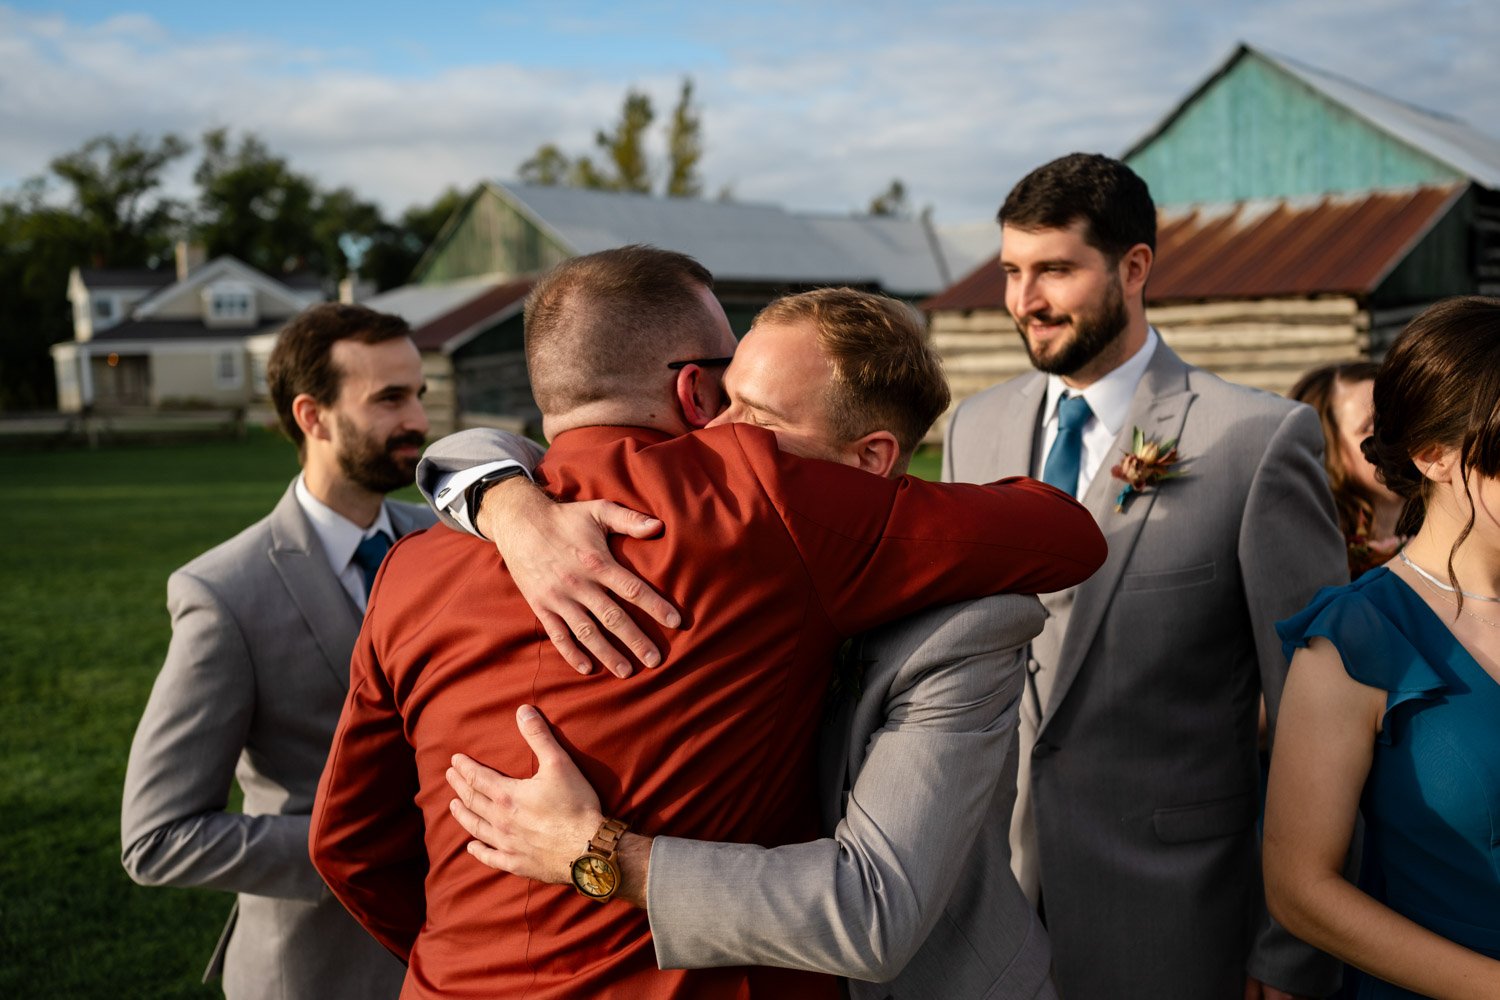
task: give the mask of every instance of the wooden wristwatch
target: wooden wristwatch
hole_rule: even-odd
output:
[[[621,872],[616,859],[620,841],[627,829],[627,824],[613,819],[605,819],[589,843],[585,852],[571,864],[571,881],[576,890],[585,897],[601,902],[610,899],[619,890],[622,879]]]

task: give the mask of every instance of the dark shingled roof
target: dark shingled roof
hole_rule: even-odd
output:
[[[143,288],[158,289],[177,282],[176,272],[171,268],[159,269],[130,268],[108,269],[80,268],[80,277],[86,287],[93,289],[118,288]]]
[[[90,343],[105,343],[143,340],[174,341],[209,339],[238,339],[279,329],[288,322],[287,317],[266,321],[256,327],[210,328],[199,320],[128,320],[94,335]]]
[[[1463,185],[1344,195],[1251,201],[1218,206],[1182,206],[1159,211],[1156,257],[1147,290],[1148,303],[1371,293],[1449,210],[1463,190]],[[1005,278],[997,255],[939,294],[920,303],[925,311],[1004,308]]]

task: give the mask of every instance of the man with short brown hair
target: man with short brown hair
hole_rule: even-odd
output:
[[[426,508],[385,500],[385,493],[410,483],[428,425],[420,400],[423,384],[420,359],[405,320],[358,306],[327,304],[306,309],[281,332],[270,361],[268,379],[282,429],[297,444],[302,470],[270,515],[174,572],[167,583],[172,640],[132,743],[122,802],[122,861],[132,878],[141,884],[204,887],[237,893],[237,901],[205,977],[221,974],[229,1000],[362,1000],[396,996],[404,971],[331,898],[306,853],[307,830],[316,786],[348,685],[349,659],[376,567],[392,540],[432,523]],[[232,781],[245,793],[241,812],[226,809]]]
[[[785,326],[806,320],[816,331],[816,344],[830,367],[825,397],[830,429],[840,440],[849,441],[882,427],[894,433],[905,457],[898,469],[904,471],[910,456],[934,422],[947,408],[951,398],[940,358],[928,343],[918,316],[909,305],[889,297],[843,288],[827,288],[786,296],[773,301],[757,315],[756,325],[775,324]]]

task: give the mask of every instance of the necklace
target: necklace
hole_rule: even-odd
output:
[[[1500,603],[1500,596],[1489,596],[1476,594],[1458,589],[1442,582],[1409,559],[1404,550],[1398,553],[1401,560],[1431,586],[1449,594],[1458,593],[1467,599],[1490,603]]]
[[[1441,600],[1452,606],[1460,613],[1471,617],[1493,629],[1500,629],[1500,622],[1482,616],[1465,607],[1459,606],[1445,591],[1451,592],[1454,588],[1444,587],[1430,579],[1428,575],[1412,564],[1409,560],[1403,559],[1412,568],[1417,571],[1424,584]]]

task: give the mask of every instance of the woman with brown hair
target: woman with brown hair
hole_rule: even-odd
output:
[[[1471,297],[1440,302],[1417,317],[1399,339],[1374,382],[1374,434],[1363,446],[1384,482],[1406,501],[1396,531],[1411,538],[1397,558],[1344,587],[1324,589],[1302,613],[1277,627],[1293,660],[1280,707],[1266,814],[1264,857],[1267,897],[1272,912],[1293,934],[1367,972],[1351,992],[1354,997],[1500,997],[1500,299]],[[1359,889],[1340,876],[1358,812],[1366,824]]]
[[[1370,569],[1383,564],[1395,554],[1402,540],[1395,530],[1404,501],[1376,478],[1376,469],[1361,451],[1361,442],[1371,434],[1373,415],[1373,386],[1378,366],[1365,360],[1324,365],[1305,373],[1291,390],[1288,397],[1310,405],[1319,415],[1325,443],[1324,463],[1335,502],[1338,519],[1346,540],[1351,580]]]

